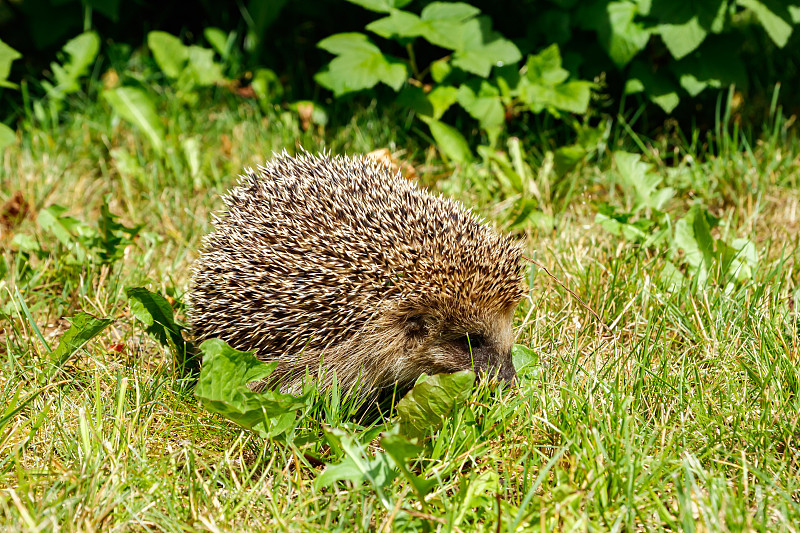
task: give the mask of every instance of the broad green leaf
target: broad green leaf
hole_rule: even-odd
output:
[[[674,58],[679,59],[694,51],[705,39],[709,32],[720,33],[724,28],[727,15],[728,4],[727,0],[705,0],[698,2],[662,2],[654,3],[649,15],[658,21],[658,25],[653,29],[654,33],[660,34],[665,44]]]
[[[188,48],[188,60],[186,68],[190,73],[191,78],[195,84],[202,86],[209,86],[225,79],[222,70],[222,65],[214,61],[214,54],[213,50],[193,45]]]
[[[425,24],[417,15],[405,11],[393,10],[388,16],[377,20],[367,25],[366,29],[384,38],[397,40],[406,39],[411,39],[422,35],[425,29]]]
[[[358,33],[343,33],[334,35],[323,40],[318,43],[319,47],[338,56],[329,63],[325,69],[317,73],[315,80],[322,85],[332,90],[336,96],[373,87],[381,81],[398,91],[407,78],[407,68],[405,64],[394,58],[384,55],[365,35]]]
[[[399,107],[412,110],[417,114],[430,117],[434,115],[434,107],[429,99],[429,94],[433,93],[426,94],[422,88],[410,84],[406,84],[399,93],[395,101]],[[438,85],[435,90],[446,86]],[[456,89],[450,88],[454,91]]]
[[[540,363],[539,356],[530,348],[526,346],[518,344],[512,345],[512,359],[515,370],[519,376],[531,376],[540,371]]]
[[[422,19],[427,21],[458,20],[464,21],[476,16],[480,13],[480,9],[467,3],[459,2],[431,2],[422,10],[421,15]]]
[[[415,38],[421,36],[433,44],[451,50],[456,49],[463,40],[463,34],[466,30],[465,23],[480,13],[479,9],[464,3],[433,2],[424,8],[420,16],[404,11],[392,10],[389,15],[368,25],[367,29],[385,38],[398,40]]]
[[[89,6],[93,9],[103,14],[110,19],[115,22],[118,20],[119,6],[121,0],[84,0],[85,5]]]
[[[672,80],[667,77],[661,72],[653,72],[650,66],[642,62],[637,60],[632,65],[629,75],[629,79],[626,84],[626,92],[630,94],[643,88],[645,93],[649,99],[661,107],[665,112],[670,113],[679,104],[680,100],[676,87]]]
[[[733,84],[740,88],[746,89],[749,81],[747,73],[742,60],[738,55],[734,38],[727,36],[715,36],[706,40],[701,47],[689,56],[679,61],[670,63],[669,67],[678,78],[681,85],[690,95],[695,96],[708,87],[717,88],[725,87]]]
[[[633,220],[634,213],[623,212],[619,212],[613,207],[603,202],[598,208],[594,222],[613,235],[621,236],[629,241],[641,243],[647,239],[650,234],[653,223],[648,220]]]
[[[699,47],[708,33],[706,29],[702,27],[696,17],[693,17],[686,22],[679,24],[662,24],[656,28],[667,48],[675,59],[681,59]]]
[[[449,62],[449,58],[444,58],[433,62],[430,67],[431,69],[431,75],[433,79],[437,84],[443,82],[452,71],[452,67]]]
[[[423,447],[410,441],[405,437],[399,434],[400,426],[395,424],[388,432],[386,432],[381,440],[381,445],[391,457],[397,467],[405,478],[411,485],[420,501],[424,502],[425,498],[432,488],[439,484],[437,478],[426,479],[411,472],[406,464],[410,459],[418,456],[424,451]]]
[[[465,25],[480,13],[479,9],[466,3],[456,2],[432,2],[423,9],[420,16],[423,25],[420,34],[428,41],[438,46],[452,50],[461,49],[466,33],[473,30]]]
[[[643,15],[643,7],[636,2],[623,1],[599,2],[584,2],[578,9],[576,15],[576,22],[580,28],[595,31],[600,44],[615,64],[620,68],[626,65],[646,46],[652,32],[643,22],[636,20],[637,15]]]
[[[661,209],[666,201],[673,197],[674,191],[670,188],[658,188],[664,178],[652,170],[652,166],[641,161],[641,155],[624,152],[614,152],[614,159],[623,187],[634,196],[636,209],[645,208]]]
[[[266,103],[275,103],[280,101],[284,93],[284,90],[276,73],[270,69],[260,68],[255,71],[251,84],[252,87],[263,107]]]
[[[375,454],[374,458],[370,458],[364,446],[353,436],[340,429],[332,428],[326,431],[326,439],[335,441],[336,447],[341,449],[346,456],[340,464],[328,464],[325,470],[316,478],[315,485],[319,488],[328,486],[339,480],[350,480],[358,486],[365,481],[369,482],[378,499],[387,511],[393,510],[394,505],[391,497],[392,491],[392,482],[397,475],[396,465],[389,454],[379,452]]]
[[[672,292],[682,287],[686,280],[686,279],[679,269],[670,261],[666,261],[660,275],[656,278],[665,291]]]
[[[764,2],[757,0],[737,0],[737,4],[752,10],[772,40],[781,48],[786,45],[793,30],[793,19],[791,14],[785,6],[775,2]]]
[[[348,0],[349,2],[360,6],[371,11],[378,12],[389,12],[403,7],[409,4],[413,0]]]
[[[169,348],[173,346],[180,358],[187,354],[188,346],[181,334],[182,327],[175,322],[172,308],[167,300],[159,294],[150,291],[142,287],[126,289],[131,312],[134,317],[145,325],[146,332],[152,336],[163,346]]]
[[[481,472],[471,472],[465,475],[460,487],[462,505],[460,505],[460,511],[455,517],[452,522],[453,526],[457,526],[462,523],[469,512],[475,508],[484,509],[489,507],[495,503],[496,495],[500,489],[501,485],[500,476],[497,471],[488,470]],[[466,484],[466,490],[463,489]]]
[[[148,46],[153,54],[154,59],[166,76],[174,79],[178,78],[183,70],[185,65],[189,58],[189,49],[183,44],[179,38],[162,31],[150,31],[147,36]]]
[[[162,153],[165,142],[164,131],[160,119],[153,102],[149,95],[142,89],[131,87],[119,87],[114,89],[104,90],[103,95],[117,114],[137,127],[143,132],[157,152]]]
[[[420,118],[428,125],[440,151],[447,157],[458,163],[467,163],[473,159],[473,155],[465,138],[458,130],[446,124],[428,117],[421,116]]]
[[[63,246],[72,252],[77,260],[82,263],[86,260],[85,239],[91,237],[91,229],[83,222],[73,217],[65,215],[66,208],[59,205],[52,205],[40,211],[37,217],[37,222],[42,229],[54,235]]]
[[[554,164],[556,172],[560,177],[565,175],[574,168],[585,158],[588,152],[582,145],[576,144],[563,146],[555,150],[554,155]]]
[[[702,206],[694,205],[687,214],[676,223],[673,245],[684,252],[684,259],[698,275],[698,285],[704,285],[712,266],[715,248],[713,238],[710,232],[712,225],[716,223]]]
[[[398,402],[396,410],[400,420],[402,434],[411,437],[425,437],[432,431],[442,427],[444,417],[448,416],[458,404],[463,403],[469,396],[475,380],[475,374],[471,371],[461,371],[451,374],[440,374],[429,377],[424,381],[419,383]]]
[[[479,85],[476,92],[470,84],[464,84],[459,87],[456,94],[457,101],[470,115],[478,121],[483,129],[487,129],[504,125],[505,120],[504,109],[500,98],[498,89],[483,79]]]
[[[51,68],[55,79],[58,85],[54,89],[60,94],[68,94],[79,90],[78,80],[87,73],[98,54],[100,46],[100,37],[94,32],[85,32],[67,42],[63,49],[69,58],[63,65],[53,62]]]
[[[224,60],[228,58],[230,50],[230,45],[232,42],[232,37],[236,34],[227,34],[221,29],[214,27],[206,27],[203,32],[206,39],[212,47]]]
[[[298,412],[309,407],[310,391],[298,396],[282,393],[274,389],[257,393],[251,391],[248,385],[265,379],[271,375],[277,367],[277,362],[265,363],[256,359],[252,352],[244,352],[233,349],[220,339],[208,339],[201,344],[199,348],[202,353],[203,364],[195,390],[195,395],[209,411],[218,413],[246,428],[254,431],[264,438],[273,438],[292,430],[296,425]]]
[[[608,30],[598,30],[598,36],[601,43],[614,63],[619,67],[627,65],[635,55],[645,48],[650,38],[650,31],[640,22],[636,22],[637,5],[629,2],[611,2],[606,6]]]
[[[62,336],[58,345],[51,354],[51,361],[55,368],[59,368],[76,352],[81,348],[90,340],[95,337],[114,321],[110,319],[100,319],[86,313],[81,313],[70,319],[71,326]]]
[[[579,114],[586,114],[591,96],[591,90],[594,85],[590,82],[586,81],[574,80],[554,87],[552,96],[550,98],[550,104],[557,109]]]
[[[523,57],[514,43],[504,38],[498,33],[491,30],[491,23],[489,17],[480,17],[466,21],[461,35],[462,39],[456,43],[455,51],[452,62],[453,66],[485,78],[489,76],[492,67],[498,67],[516,63]]]
[[[0,122],[0,152],[6,147],[16,142],[16,136],[15,131],[6,125]]]
[[[10,71],[12,62],[22,56],[19,52],[9,46],[0,39],[0,87],[13,88],[19,87],[15,84],[7,81]],[[0,148],[2,148],[2,144],[0,144]],[[0,143],[3,141],[0,138]]]
[[[457,100],[459,89],[451,86],[443,85],[438,85],[427,95],[427,99],[432,107],[432,115],[434,119],[438,120]]]
[[[557,45],[551,45],[535,55],[529,56],[526,65],[525,74],[519,81],[517,91],[521,100],[534,112],[539,112],[546,108],[552,111],[559,110],[581,114],[586,113],[591,95],[592,83],[585,81],[567,81],[570,72],[562,68],[560,52]]]
[[[526,69],[525,76],[530,82],[541,85],[553,86],[567,80],[569,76],[569,72],[562,68],[562,60],[559,49],[557,45],[550,45],[537,54],[529,56],[526,62]]]
[[[520,97],[535,113],[545,109],[561,110],[579,114],[584,114],[587,110],[591,95],[592,83],[584,81],[573,81],[562,84],[551,86],[526,83],[520,89]]]

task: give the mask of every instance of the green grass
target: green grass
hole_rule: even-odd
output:
[[[390,146],[419,167],[422,182],[455,195],[504,228],[511,225],[516,192],[504,188],[501,174],[478,163],[452,172],[425,150],[405,120],[367,108],[334,132],[302,131],[296,116],[286,112],[263,116],[254,106],[222,96],[189,112],[166,96],[160,103],[169,123],[169,146],[161,158],[127,124],[115,122],[102,105],[80,102],[61,126],[26,125],[19,145],[5,151],[0,165],[0,204],[18,190],[31,207],[27,218],[3,231],[0,280],[0,524],[7,531],[83,530],[512,531],[696,530],[701,531],[796,531],[800,518],[799,335],[800,143],[777,117],[765,138],[745,140],[721,119],[720,131],[705,140],[643,139],[618,128],[594,159],[563,177],[553,172],[534,135],[522,142],[540,198],[538,208],[550,216],[543,224],[526,223],[514,227],[532,254],[603,317],[603,327],[568,293],[537,271],[517,316],[518,342],[534,349],[542,364],[511,394],[479,387],[414,454],[408,471],[435,483],[422,502],[405,474],[326,486],[316,481],[326,464],[386,458],[379,436],[393,424],[390,418],[360,418],[351,403],[319,395],[288,437],[264,440],[205,410],[193,397],[190,383],[174,371],[173,357],[132,318],[124,289],[140,285],[170,297],[180,319],[191,262],[200,239],[210,228],[210,215],[242,166],[258,164],[274,150],[296,146],[352,153]],[[717,243],[749,238],[759,253],[748,274],[738,278],[713,261],[704,286],[666,240],[648,246],[611,234],[594,222],[598,204],[608,202],[640,219],[657,218],[648,210],[632,211],[634,200],[619,180],[609,150],[639,151],[675,194],[664,208],[672,226],[698,201],[723,222],[711,231]],[[59,367],[49,353],[80,311],[113,319],[112,325]],[[120,258],[104,262],[90,243],[105,203],[126,227],[142,226],[133,244],[120,247]],[[53,204],[64,205],[80,227],[62,241],[36,223],[37,215]],[[184,148],[189,138],[199,149],[195,175]],[[682,284],[668,283],[668,262],[687,276]],[[352,438],[348,452],[340,442]]]

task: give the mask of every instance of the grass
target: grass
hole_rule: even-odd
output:
[[[160,103],[170,123],[169,147],[161,157],[127,124],[116,122],[103,105],[78,101],[62,125],[27,124],[18,145],[5,150],[0,168],[0,204],[18,190],[30,209],[20,221],[4,210],[0,282],[0,524],[7,531],[81,530],[524,531],[686,530],[691,531],[797,531],[800,522],[799,275],[798,266],[800,143],[776,113],[763,139],[745,139],[721,118],[719,131],[704,142],[646,139],[615,130],[592,161],[560,177],[548,166],[546,153],[526,156],[546,224],[522,223],[513,228],[532,254],[603,317],[603,327],[564,290],[534,270],[529,295],[517,313],[518,342],[534,349],[540,363],[515,392],[499,393],[482,386],[411,454],[408,472],[431,482],[430,492],[421,500],[409,478],[390,463],[379,435],[393,424],[386,418],[362,420],[348,401],[319,394],[289,436],[265,440],[204,409],[193,397],[190,383],[174,371],[173,358],[131,315],[124,288],[143,285],[170,298],[180,319],[191,260],[223,192],[241,169],[298,142],[311,150],[366,152],[376,148],[405,149],[424,183],[455,195],[504,228],[512,226],[511,207],[523,194],[505,189],[502,172],[476,163],[452,173],[400,126],[408,123],[373,109],[361,110],[336,132],[303,131],[291,112],[263,115],[254,107],[221,95],[189,112],[166,95]],[[750,240],[758,255],[746,272],[733,272],[719,255],[709,260],[705,285],[669,240],[648,244],[615,235],[594,221],[600,203],[609,202],[637,220],[657,220],[657,210],[639,208],[608,151],[640,147],[651,172],[675,192],[664,208],[670,232],[697,201],[722,222],[711,230],[716,250],[738,238]],[[60,367],[50,354],[69,326],[66,319],[83,311],[114,322]],[[97,239],[104,204],[128,227],[142,226],[130,246]],[[325,466],[348,460],[376,467],[362,482],[318,483]],[[37,222],[37,216],[55,203],[67,207],[61,233]],[[184,148],[189,138],[200,148],[194,174]],[[100,257],[103,242],[120,253],[112,259]],[[675,283],[668,263],[685,276]],[[522,147],[537,145],[534,134]]]

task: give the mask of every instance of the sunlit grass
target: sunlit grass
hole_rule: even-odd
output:
[[[621,134],[606,151],[565,178],[546,170],[547,155],[528,157],[542,191],[564,178],[576,185],[568,197],[542,194],[541,209],[552,217],[552,228],[532,224],[515,229],[533,255],[600,315],[604,326],[548,277],[534,270],[529,296],[517,312],[518,341],[538,353],[541,366],[509,394],[482,386],[433,434],[410,469],[436,483],[422,503],[402,476],[378,488],[387,495],[388,509],[371,483],[321,486],[315,482],[325,463],[338,464],[345,456],[327,433],[336,428],[354,436],[370,455],[381,453],[379,438],[391,419],[361,417],[357,406],[320,395],[291,438],[264,440],[205,410],[192,396],[190,382],[175,373],[172,355],[149,337],[131,316],[124,289],[143,285],[172,299],[180,320],[189,268],[200,238],[210,229],[210,215],[243,166],[256,165],[274,151],[297,146],[351,153],[389,147],[420,167],[420,181],[453,194],[504,228],[507,194],[480,162],[452,173],[400,125],[406,122],[376,109],[360,110],[339,130],[305,132],[291,111],[264,115],[249,103],[225,101],[187,110],[164,98],[169,135],[167,152],[159,157],[128,124],[115,122],[103,106],[90,103],[59,127],[30,126],[19,145],[5,151],[0,169],[0,204],[18,190],[30,207],[26,219],[3,230],[0,275],[0,521],[7,530],[370,530],[498,531],[519,530],[795,530],[800,518],[798,359],[798,236],[800,232],[799,153],[797,141],[778,123],[764,139],[702,147]],[[668,244],[642,248],[607,232],[593,222],[598,202],[624,203],[624,193],[610,178],[612,149],[638,150],[677,194],[665,209],[675,222],[698,200],[725,223],[714,230],[717,239],[749,238],[758,249],[758,263],[748,279],[698,287],[686,267],[671,255]],[[74,218],[95,226],[105,202],[126,226],[144,225],[117,262],[77,261],[74,250],[36,224],[37,212],[58,203]],[[58,371],[48,355],[70,324],[65,320],[81,311],[115,321]],[[666,261],[674,260],[689,278],[683,286],[663,282]],[[184,147],[190,138],[199,147],[200,163],[193,175]],[[682,153],[679,158],[661,156],[672,147]],[[523,149],[537,144],[534,136],[522,140]]]

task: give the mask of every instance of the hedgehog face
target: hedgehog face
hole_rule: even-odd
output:
[[[513,383],[517,376],[512,362],[511,349],[514,338],[512,327],[513,307],[509,310],[497,313],[464,312],[442,314],[427,312],[413,314],[407,318],[405,332],[408,339],[406,360],[414,363],[415,373],[424,372],[428,374],[449,373],[464,370],[472,370],[484,377]]]

